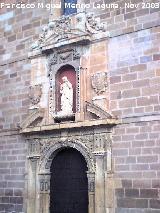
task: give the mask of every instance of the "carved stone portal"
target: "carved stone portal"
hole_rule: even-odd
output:
[[[90,213],[100,213],[105,212],[105,180],[105,173],[108,172],[110,173],[112,169],[111,156],[111,149],[112,143],[111,141],[110,130],[105,128],[106,132],[104,130],[96,132],[96,129],[91,128],[86,131],[83,129],[79,129],[74,136],[69,133],[67,129],[63,132],[63,130],[60,134],[48,133],[47,137],[40,136],[36,136],[32,135],[27,137],[28,149],[28,178],[27,191],[29,192],[27,202],[27,213],[50,213],[50,170],[52,162],[57,153],[62,149],[69,148],[73,148],[80,152],[83,156],[86,161],[88,169],[87,173],[88,181],[88,196],[89,200],[88,211]],[[108,152],[110,153],[108,156]]]

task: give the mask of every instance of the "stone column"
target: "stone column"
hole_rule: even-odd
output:
[[[27,205],[27,212],[30,213],[35,213],[36,211],[36,178],[37,164],[38,160],[39,159],[31,157],[33,158],[29,158],[28,167],[28,189],[27,196],[28,194]]]
[[[50,173],[44,173],[42,174],[43,173],[39,174],[39,210],[37,207],[37,213],[48,213],[50,212],[49,208],[50,210]]]
[[[95,213],[95,173],[93,172],[89,172],[88,170],[87,174],[88,180],[88,190],[89,206],[89,213]]]
[[[96,166],[95,183],[95,213],[105,213],[105,179],[104,166],[105,168],[104,155],[106,153],[102,152],[97,152],[96,154],[95,152],[96,162]]]

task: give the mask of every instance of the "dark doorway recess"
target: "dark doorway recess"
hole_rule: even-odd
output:
[[[52,162],[51,169],[50,195],[50,212],[53,213],[88,213],[88,184],[86,170],[87,172],[87,165],[85,160],[83,156],[76,150],[72,148],[67,148],[58,152]]]

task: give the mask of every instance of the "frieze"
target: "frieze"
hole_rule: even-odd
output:
[[[29,157],[32,158],[39,156],[39,166],[43,168],[42,171],[49,171],[52,161],[56,154],[56,152],[55,151],[61,149],[59,148],[72,147],[80,151],[85,158],[87,162],[92,162],[94,166],[93,168],[91,165],[91,171],[94,171],[96,167],[95,163],[96,157],[101,156],[102,157],[107,156],[107,170],[110,171],[112,166],[111,163],[112,150],[111,143],[112,145],[110,134],[108,133],[98,133],[96,134],[86,135],[70,136],[58,138],[58,137],[54,138],[48,137],[50,138],[46,138],[32,139],[28,140],[29,153]]]
[[[48,55],[48,67],[49,73],[53,68],[53,66],[57,64],[66,63],[66,62],[76,60],[80,58],[80,53],[75,46],[74,48],[68,49],[66,49],[55,51]]]
[[[41,152],[40,163],[40,170],[44,171],[49,170],[53,159],[55,155],[55,151],[61,149],[61,148],[70,147],[74,148],[81,152],[82,156],[83,155],[87,162],[90,170],[94,171],[95,170],[95,166],[94,157],[92,154],[91,150],[82,143],[78,141],[75,140],[75,141],[68,139],[60,139],[62,140],[58,140],[55,142],[51,142],[51,139],[50,141],[51,143],[49,147],[48,145],[46,149],[43,149],[43,152]]]
[[[99,31],[105,32],[105,27],[104,23],[102,23],[101,24],[100,19],[96,19],[93,13],[88,13],[86,16],[86,27],[88,31],[88,32],[93,33],[95,33]]]
[[[112,142],[110,136],[110,134],[106,133],[100,133],[102,134],[85,135],[73,136],[69,136],[66,138],[54,138],[36,139],[32,139],[28,140],[29,154],[32,155],[36,155],[38,154],[45,155],[45,154],[53,145],[58,147],[58,146],[60,143],[62,147],[65,146],[66,146],[67,142],[69,142],[75,144],[77,143],[82,146],[85,147],[90,150],[91,153],[97,150],[105,150],[110,147],[111,147]]]

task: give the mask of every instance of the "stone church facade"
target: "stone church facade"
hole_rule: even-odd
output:
[[[0,212],[38,213],[61,212],[76,213],[80,212],[91,213],[158,213],[160,209],[160,161],[159,157],[160,151],[160,94],[160,29],[159,24],[160,12],[160,1],[144,1],[140,0],[132,1],[123,0],[107,2],[77,1],[82,4],[96,4],[97,8],[92,8],[62,11],[62,7],[49,9],[40,7],[21,9],[15,8],[9,9],[1,4],[0,15],[0,152]],[[69,192],[73,186],[72,201],[59,196]],[[48,4],[53,3],[58,4],[63,2],[57,0],[52,2],[48,0],[40,3]],[[109,6],[104,9],[98,9],[98,4],[105,4]],[[66,190],[65,180],[70,187]],[[27,2],[37,5],[37,1]],[[77,191],[74,195],[74,183]],[[62,169],[64,175],[59,175]],[[69,11],[70,15],[66,15]]]

